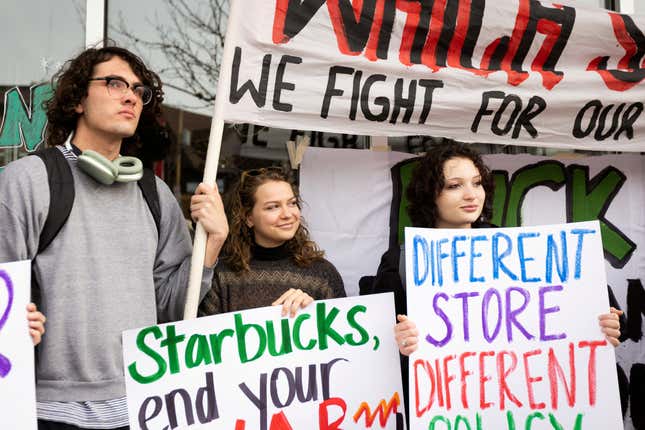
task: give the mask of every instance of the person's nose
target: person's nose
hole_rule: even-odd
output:
[[[474,187],[471,185],[466,185],[464,188],[464,196],[463,194],[464,199],[469,200],[474,200],[476,197],[476,195]]]
[[[123,102],[126,103],[135,104],[141,102],[140,98],[136,95],[133,88],[132,87],[128,87],[123,94],[122,99]]]
[[[282,206],[280,212],[280,218],[285,219],[287,219],[291,217],[292,216],[291,213],[290,208],[286,206]]]

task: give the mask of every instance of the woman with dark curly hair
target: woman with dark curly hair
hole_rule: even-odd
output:
[[[199,316],[209,315],[271,305],[283,305],[282,314],[294,316],[297,310],[306,306],[314,300],[344,297],[345,293],[342,279],[333,265],[323,258],[323,253],[311,239],[300,215],[300,199],[294,184],[279,167],[244,171],[239,181],[227,196],[226,205],[229,224],[229,234],[223,247],[222,255],[217,266],[212,289],[208,292],[199,307]]]
[[[434,147],[419,159],[406,192],[408,200],[407,211],[414,227],[431,228],[475,228],[492,226],[488,223],[492,214],[492,205],[494,185],[491,173],[483,161],[480,154],[467,145],[459,142],[444,140],[443,144]],[[394,292],[396,314],[406,314],[406,305],[404,279],[405,260],[403,254],[403,247],[396,246],[389,249],[382,257],[374,283],[374,292]]]
[[[487,222],[492,217],[492,205],[494,186],[491,173],[479,154],[468,145],[451,141],[433,149],[420,159],[407,190],[408,204],[407,210],[414,226],[441,228],[461,228],[490,226]],[[453,194],[458,198],[464,199],[468,204],[455,207],[445,207],[444,202]]]
[[[444,141],[444,143],[433,148],[420,159],[407,189],[408,205],[407,210],[414,227],[461,229],[495,227],[489,223],[492,213],[492,205],[494,185],[491,173],[479,154],[468,145],[453,141]],[[398,246],[388,250],[383,256],[375,279],[374,292],[394,291],[397,316],[398,322],[395,327],[395,336],[401,355],[402,380],[406,401],[408,405],[408,364],[407,357],[418,348],[419,334],[414,322],[406,317],[405,276],[405,258],[403,248]],[[610,312],[599,317],[601,327],[609,342],[615,346],[619,343],[619,315],[622,313],[611,307]]]

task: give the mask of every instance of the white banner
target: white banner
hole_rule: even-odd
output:
[[[0,264],[0,428],[33,430],[37,429],[34,366],[34,349],[28,326],[26,307],[28,303],[31,286],[31,267],[30,260]]]
[[[225,98],[224,119],[230,122],[247,122],[274,127],[381,136],[428,135],[454,138],[463,141],[615,151],[645,151],[645,122],[643,112],[645,96],[643,57],[645,18],[533,0],[448,0],[431,2],[368,0],[361,1],[339,0],[240,0],[233,2],[226,42],[226,58],[222,65],[218,95]]]
[[[598,324],[598,315],[609,311],[599,222],[585,222],[550,226],[470,230],[405,228],[405,241],[408,315],[417,325],[420,335],[419,349],[410,358],[410,427],[416,429],[476,428],[482,430],[534,428],[616,430],[623,429],[613,347],[606,340]]]
[[[131,429],[191,428],[217,428],[235,430],[341,429],[397,428],[397,422],[403,423],[403,401],[398,353],[393,334],[394,319],[381,316],[394,314],[392,294],[382,294],[373,296],[317,301],[300,311],[295,318],[280,317],[281,307],[267,307],[127,331],[123,333],[124,362]]]

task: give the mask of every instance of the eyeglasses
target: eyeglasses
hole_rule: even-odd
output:
[[[243,185],[246,177],[255,177],[267,174],[268,173],[275,173],[280,175],[284,177],[285,174],[283,168],[276,166],[270,166],[266,167],[257,169],[246,170],[242,172],[240,180],[240,185]]]
[[[117,76],[108,76],[104,77],[100,77],[90,78],[89,81],[105,81],[108,93],[112,98],[119,98],[125,95],[130,87],[134,94],[142,101],[142,105],[146,105],[151,101],[153,94],[152,90],[147,86],[140,84],[135,84],[131,86],[129,83],[122,78]]]

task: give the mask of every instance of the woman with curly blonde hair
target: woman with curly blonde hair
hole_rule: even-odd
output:
[[[229,226],[229,232],[218,264],[212,288],[203,299],[198,311],[200,316],[272,305],[283,305],[282,314],[294,316],[298,308],[305,307],[314,300],[344,297],[345,293],[342,280],[338,272],[330,262],[323,258],[324,254],[311,239],[301,217],[299,196],[296,187],[282,169],[275,167],[244,171],[226,199],[226,209]]]

